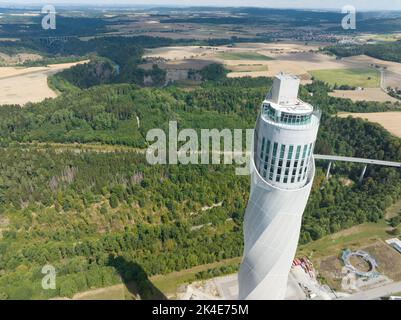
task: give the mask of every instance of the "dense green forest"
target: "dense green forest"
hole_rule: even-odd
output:
[[[61,96],[21,108],[17,106],[1,106],[0,111],[0,269],[0,297],[4,299],[71,296],[76,292],[126,281],[136,281],[143,299],[154,297],[156,293],[146,280],[148,276],[167,273],[242,255],[242,219],[249,193],[249,177],[236,176],[234,165],[149,165],[141,151],[147,146],[145,138],[148,129],[167,128],[169,120],[176,120],[180,128],[253,128],[262,101],[271,84],[271,78],[220,79],[205,82],[197,88],[186,90],[172,85],[165,88],[145,88],[130,84],[110,84],[81,89],[55,77],[53,85],[64,88]],[[339,164],[332,170],[333,178],[325,184],[324,163],[319,163],[311,197],[305,212],[300,241],[306,243],[333,232],[367,221],[377,221],[383,217],[385,209],[401,196],[400,171],[386,168],[370,168],[362,184],[356,183],[361,167],[354,164]],[[392,110],[397,106],[390,104],[354,102],[327,96],[329,88],[319,81],[301,88],[301,97],[323,110],[322,122],[315,153],[327,153],[401,161],[401,140],[393,137],[379,125],[352,118],[341,119],[334,116],[337,111],[379,111]],[[57,269],[57,290],[41,290],[41,269],[48,262]],[[98,148],[80,148],[76,142],[98,144]],[[221,274],[229,271],[217,269],[197,276],[203,278],[210,274]]]
[[[365,54],[372,57],[388,61],[401,62],[401,41],[397,41],[395,42],[389,42],[383,43],[371,44],[357,45],[359,44],[351,45],[340,45],[330,46],[323,49],[323,50],[334,54],[340,57],[345,57]]]

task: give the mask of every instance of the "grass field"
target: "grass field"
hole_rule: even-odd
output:
[[[230,70],[230,72],[267,72],[268,70],[268,65],[260,64],[238,64],[236,65],[229,65],[231,66],[226,65],[225,64],[226,68]]]
[[[128,295],[127,296],[128,291],[127,290],[123,284],[119,284],[121,285],[117,285],[109,287],[92,290],[81,293],[74,295],[73,300],[124,300],[126,299]]]
[[[327,83],[332,86],[336,85],[347,85],[356,87],[371,88],[379,87],[380,83],[380,75],[378,71],[374,69],[368,68],[354,68],[350,69],[332,69],[313,70],[308,72],[316,79]]]
[[[229,52],[217,52],[216,57],[221,59],[224,60],[241,60],[260,61],[268,61],[273,60],[273,59],[267,56],[260,54],[256,52],[236,52],[233,51]]]
[[[401,200],[400,200],[387,209],[385,216],[385,219],[389,219],[398,215],[401,214]]]
[[[228,259],[221,261],[204,265],[197,266],[193,268],[171,273],[166,275],[159,275],[151,277],[150,280],[154,285],[168,297],[176,294],[176,290],[179,285],[192,282],[196,280],[196,274],[200,272],[219,267],[223,266],[227,266],[241,263],[241,256],[236,258]]]
[[[316,241],[298,247],[297,256],[307,256],[313,260],[311,261],[327,256],[334,255],[338,255],[343,248],[359,248],[373,243],[380,239],[387,239],[392,237],[385,231],[388,227],[387,223],[382,219],[379,223],[365,223],[336,233],[322,238]]]

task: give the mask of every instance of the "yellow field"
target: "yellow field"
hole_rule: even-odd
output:
[[[401,138],[401,112],[380,112],[376,113],[345,113],[339,114],[339,117],[345,117],[349,116],[358,117],[366,120],[372,122],[378,123],[391,133],[396,136]]]
[[[69,63],[50,65],[46,67],[17,68],[11,67],[4,67],[0,68],[0,105],[9,104],[15,104],[24,105],[29,102],[39,102],[47,98],[52,98],[56,97],[56,93],[50,89],[47,82],[47,78],[51,75],[79,64],[87,62],[87,60],[75,63]]]

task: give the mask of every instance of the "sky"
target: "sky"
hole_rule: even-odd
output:
[[[81,4],[104,5],[122,4],[123,5],[161,5],[165,6],[169,5],[188,6],[250,6],[276,8],[292,8],[296,9],[303,8],[328,9],[336,9],[340,10],[341,7],[349,4],[360,10],[401,10],[401,0],[382,0],[378,1],[374,0],[201,0],[116,0],[0,0],[0,4],[7,4],[11,5],[22,4]]]

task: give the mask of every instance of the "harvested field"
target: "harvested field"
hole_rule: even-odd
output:
[[[378,112],[376,113],[345,113],[339,114],[339,117],[345,117],[349,116],[362,118],[368,121],[378,123],[391,133],[396,136],[401,138],[401,112]]]
[[[334,92],[330,92],[329,95],[335,97],[339,98],[350,99],[355,102],[356,101],[362,101],[393,102],[401,102],[401,101],[385,93],[382,89],[378,88],[366,88],[363,90],[334,90]]]
[[[6,65],[6,66],[19,64],[22,63],[29,61],[37,61],[43,58],[42,57],[42,56],[37,54],[29,53],[19,53],[14,55],[10,55],[0,52],[0,65]]]
[[[69,63],[50,65],[47,67],[42,67],[22,68],[6,67],[0,68],[0,105],[9,104],[15,104],[24,105],[29,102],[39,102],[47,98],[53,98],[57,96],[55,92],[49,88],[47,81],[49,76],[78,64],[88,62],[86,61],[75,63]]]
[[[168,60],[173,60],[198,59],[202,57],[204,59],[211,59],[213,56],[215,51],[218,50],[217,47],[197,46],[181,46],[177,47],[164,47],[152,49],[146,51],[144,57],[155,58],[160,58]]]

